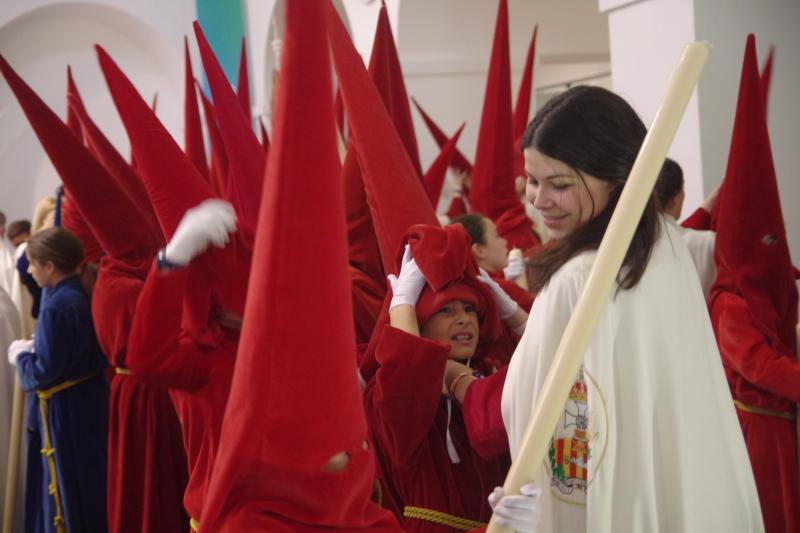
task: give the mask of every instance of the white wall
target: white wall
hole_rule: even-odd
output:
[[[688,191],[683,215],[689,214],[700,202],[704,196],[721,182],[727,163],[746,36],[750,31],[756,34],[762,64],[771,43],[777,46],[769,104],[769,125],[774,158],[789,242],[795,264],[800,263],[800,210],[794,204],[800,197],[800,152],[797,148],[797,140],[800,136],[800,108],[795,101],[800,79],[798,60],[800,56],[800,37],[797,32],[797,24],[800,20],[800,3],[796,0],[767,0],[756,2],[749,0],[599,0],[600,7],[608,9],[613,87],[631,102],[647,124],[651,120],[668,77],[685,43],[694,40],[708,40],[714,46],[670,153],[684,168]]]
[[[646,0],[642,1],[615,3],[605,1],[602,7],[612,9],[608,13],[613,90],[625,98],[634,108],[648,127],[654,118],[670,75],[686,43],[695,40],[693,19],[694,15],[694,0]],[[686,199],[684,207],[684,215],[691,213],[704,199],[702,156],[700,140],[700,113],[697,90],[692,97],[669,153],[683,168],[686,182]]]
[[[4,0],[0,13],[0,52],[43,99],[63,118],[66,106],[66,65],[72,65],[74,77],[91,116],[125,156],[129,154],[127,139],[102,77],[93,47],[96,42],[102,44],[131,78],[147,101],[158,92],[158,114],[172,133],[181,139],[181,110],[183,80],[182,37],[191,31],[191,23],[196,16],[193,0],[178,0],[170,2],[141,1],[134,4],[120,0],[92,4],[83,2],[49,2],[41,0]],[[59,180],[9,88],[4,82],[0,82],[0,187],[0,209],[12,220],[31,217],[33,208],[41,197],[52,195]],[[135,7],[135,14],[127,9]]]
[[[473,159],[477,140],[496,17],[497,2],[484,0],[438,0],[434,2],[419,0],[404,0],[400,5],[397,41],[409,95],[414,96],[449,135],[464,121],[468,122],[459,142],[459,147],[469,159]],[[512,96],[515,102],[519,82],[534,25],[539,24],[536,61],[534,71],[534,88],[561,83],[565,81],[608,71],[608,29],[605,17],[599,14],[595,4],[583,0],[509,0],[509,24],[512,79]],[[423,169],[427,167],[439,153],[416,110],[412,110]],[[531,106],[531,117],[535,111],[534,102]]]

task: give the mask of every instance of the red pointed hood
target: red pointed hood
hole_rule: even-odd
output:
[[[170,240],[186,210],[214,197],[212,190],[119,68],[102,48],[97,46],[100,64],[116,106],[127,132],[144,182],[165,236]],[[212,248],[192,264],[192,277],[185,295],[183,326],[200,343],[214,343],[221,337],[221,330],[209,322],[212,306],[217,306],[241,316],[244,308],[252,247],[252,230],[241,223],[231,242],[223,249]]]
[[[472,210],[495,219],[519,202],[514,189],[513,151],[510,68],[507,0],[500,0],[498,9],[491,60],[489,67],[480,128],[469,198]]]
[[[261,144],[266,156],[268,156],[270,145],[270,139],[267,131],[261,118],[258,119],[259,124],[261,139]]]
[[[364,449],[367,427],[356,375],[343,209],[332,102],[328,51],[321,3],[302,0],[288,0],[280,86],[276,107],[273,149],[267,168],[254,255],[253,273],[240,344],[212,480],[206,497],[201,523],[204,530],[222,532],[259,531],[400,531],[393,517],[370,501],[375,471],[371,452]],[[298,318],[311,307],[324,307],[326,318],[315,323],[312,336]],[[329,459],[341,452],[349,454],[349,463],[339,472],[325,472]],[[307,156],[308,146],[314,146],[314,158]]]
[[[245,116],[249,119],[251,116],[251,104],[249,86],[249,79],[247,61],[246,39],[242,37],[240,56],[239,68],[237,80],[237,90],[236,95],[239,101]]]
[[[165,237],[170,240],[186,210],[214,196],[208,185],[152,111],[143,100],[132,84],[102,47],[96,45],[99,62],[113,99],[127,133],[139,167],[139,171],[157,215]]]
[[[448,137],[443,131],[423,109],[416,100],[413,98],[411,99],[424,121],[429,131],[440,149],[444,148],[448,141]],[[460,172],[468,175],[472,174],[473,166],[461,152],[456,148],[455,154],[452,161],[451,166]]]
[[[711,302],[719,292],[728,291],[741,295],[747,302],[752,317],[772,339],[779,338],[786,353],[795,354],[798,296],[782,214],[778,188],[772,156],[756,57],[755,38],[751,33],[747,39],[736,113],[726,176],[719,193],[717,208],[717,231],[715,254],[718,276],[711,292]]]
[[[432,205],[436,208],[438,204],[446,174],[456,152],[456,145],[465,125],[466,124],[462,124],[452,137],[448,141],[442,149],[440,153],[428,169],[423,178],[424,183]]]
[[[218,124],[227,156],[228,164],[227,187],[224,197],[233,204],[239,216],[240,223],[255,228],[260,200],[266,159],[263,150],[253,131],[249,115],[245,114],[218,61],[205,37],[199,24],[195,21],[194,28],[204,67],[213,98]]]
[[[340,90],[337,84],[337,88],[334,100],[334,111],[339,132],[343,140],[347,141],[344,110],[343,103]]]
[[[17,98],[43,147],[65,185],[68,200],[64,206],[63,225],[76,233],[84,245],[87,260],[97,260],[101,254],[101,248],[119,258],[135,261],[154,253],[158,244],[135,205],[127,195],[62,121],[17,74],[0,55],[0,70]],[[78,94],[70,76],[69,91]],[[73,117],[78,117],[73,108]]]
[[[520,201],[512,208],[507,210],[499,217],[495,221],[498,234],[506,240],[509,249],[518,248],[524,251],[529,251],[536,248],[541,245],[541,241],[533,229],[533,222],[528,216],[524,206]]]
[[[209,135],[211,150],[210,182],[213,189],[219,197],[223,197],[227,188],[228,160],[220,131],[218,125],[216,113],[213,105],[208,99],[200,86],[196,85],[199,93],[204,113],[206,125]]]
[[[519,88],[513,118],[513,129],[512,133],[514,142],[513,152],[514,160],[514,176],[526,176],[524,166],[524,158],[521,147],[520,142],[529,122],[530,103],[532,91],[533,77],[533,68],[538,30],[538,25],[536,25],[531,39]]]
[[[766,114],[768,110],[768,103],[773,67],[775,51],[775,45],[771,46],[765,63],[760,75],[760,83],[761,91],[763,96],[765,113]]]
[[[358,153],[360,165],[363,172],[368,201],[385,271],[389,274],[395,270],[394,253],[407,228],[416,223],[439,224],[421,181],[381,100],[380,95],[365,68],[334,8],[327,4],[328,35],[353,142]]]
[[[110,234],[102,236],[95,229],[94,233],[99,237],[110,254],[119,259],[128,255],[121,252],[121,248],[134,245],[141,250],[151,250],[148,254],[135,254],[151,260],[156,250],[164,244],[164,238],[154,210],[143,184],[130,166],[88,115],[78,90],[73,81],[68,92],[69,108],[79,121],[83,132],[84,142],[89,151],[115,181],[115,187],[125,194],[126,198],[120,201],[121,211],[126,215],[118,224],[113,224],[100,231]],[[79,199],[83,210],[101,211],[116,203],[104,202],[93,204],[87,204]],[[125,227],[125,220],[129,220],[128,227],[134,224],[143,226],[134,230]],[[115,246],[105,246],[111,240],[116,240],[120,244]],[[146,231],[147,237],[143,236],[142,230]],[[90,213],[89,218],[94,218]],[[132,241],[126,244],[126,240]]]
[[[209,182],[210,177],[205,150],[205,145],[196,94],[195,81],[193,73],[189,51],[188,38],[184,37],[185,82],[184,89],[184,148],[187,156],[201,175]]]
[[[76,205],[65,185],[59,208],[60,214],[59,219],[61,225],[74,233],[81,242],[84,249],[84,259],[81,264],[85,264],[89,262],[97,262],[104,253],[101,246],[92,232],[87,222]],[[67,72],[67,127],[81,145],[84,139],[83,130],[77,115],[69,99],[69,94],[76,89],[71,74],[71,69],[68,65]]]
[[[368,70],[380,94],[400,138],[418,175],[422,175],[416,138],[413,125],[408,98],[404,83],[402,71],[385,4],[382,4],[379,13],[374,41]]]
[[[386,285],[380,251],[367,200],[367,195],[355,145],[352,139],[348,144],[341,172],[343,185],[348,239],[348,255],[350,264],[365,273],[385,291]]]

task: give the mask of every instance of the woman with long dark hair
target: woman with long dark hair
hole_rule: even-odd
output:
[[[647,204],[563,410],[538,479],[543,490],[540,532],[563,531],[645,532],[758,531],[763,527],[753,480],[694,265],[674,222],[660,214],[656,200],[651,197]],[[511,361],[503,392],[502,409],[513,456],[517,454],[535,402],[540,401],[542,387],[565,328],[589,274],[600,243],[647,131],[643,123],[623,98],[601,88],[580,85],[550,100],[533,119],[522,140],[528,178],[526,196],[542,216],[552,240],[531,260],[536,297],[524,335]]]
[[[40,461],[29,461],[26,501],[26,531],[106,531],[105,493],[106,487],[108,387],[103,371],[107,364],[95,336],[88,295],[76,270],[83,259],[82,243],[68,230],[56,226],[40,232],[29,239],[26,253],[30,262],[29,270],[40,287],[48,289],[48,296],[43,302],[33,341],[14,341],[9,348],[9,361],[16,366],[23,389],[31,393],[31,418],[37,422],[29,439],[31,445],[41,449]]]

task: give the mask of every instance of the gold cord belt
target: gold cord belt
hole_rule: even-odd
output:
[[[403,512],[403,517],[426,521],[446,526],[462,531],[467,531],[488,525],[486,523],[459,517],[442,512],[424,508],[411,506],[405,506]]]
[[[47,389],[41,390],[37,390],[37,395],[40,401],[39,405],[44,433],[44,448],[41,449],[41,454],[46,456],[50,475],[50,483],[47,489],[54,499],[56,510],[56,514],[54,518],[54,527],[58,533],[67,533],[67,529],[62,506],[58,485],[57,472],[55,458],[55,450],[52,446],[52,442],[50,433],[48,413],[48,401],[56,394],[60,392],[99,375],[99,371],[79,379],[66,381]]]
[[[115,374],[126,375],[133,375],[133,372],[128,369],[124,367],[123,367],[118,366],[114,367]]]
[[[199,521],[193,518],[190,518],[189,524],[192,531],[197,532],[199,532],[199,525],[200,527]]]
[[[771,410],[747,405],[737,400],[734,400],[735,407],[742,411],[754,414],[776,417],[792,421],[796,420],[796,415],[792,413]]]

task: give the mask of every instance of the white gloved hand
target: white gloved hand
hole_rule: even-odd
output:
[[[498,312],[501,319],[505,320],[513,316],[516,312],[519,306],[499,285],[496,281],[493,280],[485,270],[481,268],[478,279],[486,285],[491,291],[498,309]]]
[[[509,254],[507,266],[503,270],[504,278],[508,280],[514,280],[525,273],[525,263],[521,256],[517,254]]]
[[[392,289],[393,296],[390,305],[390,309],[400,305],[406,304],[415,306],[424,287],[426,282],[424,276],[411,255],[410,248],[407,243],[401,265],[399,277],[392,274],[386,276]]]
[[[499,524],[514,530],[518,533],[536,533],[541,516],[541,509],[539,499],[542,491],[533,484],[528,484],[521,487],[519,495],[513,495],[503,496],[502,487],[496,487],[493,492],[489,495],[488,500]]]
[[[190,263],[192,259],[204,252],[210,244],[222,249],[229,241],[229,233],[236,232],[236,216],[233,206],[229,203],[220,199],[209,199],[194,207],[187,210],[180,222],[172,238],[166,247],[165,253],[167,261],[174,264],[184,266]]]
[[[24,352],[34,352],[34,341],[32,340],[16,340],[11,343],[8,348],[8,360],[10,365],[15,366],[18,358]]]

